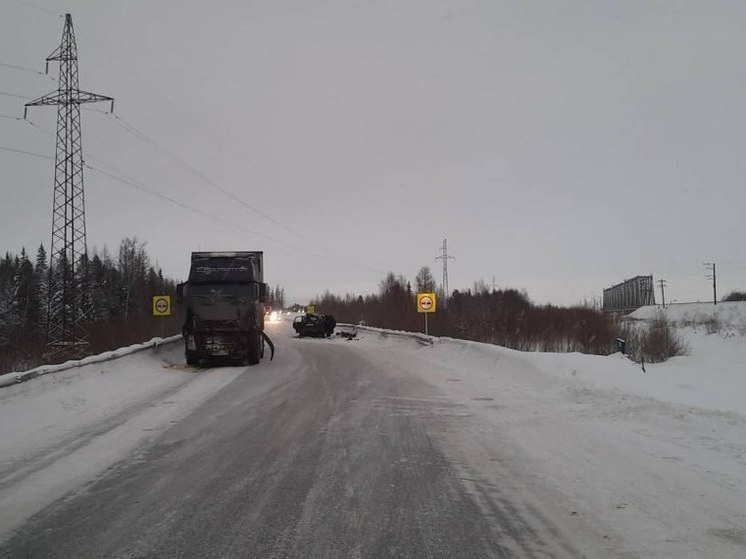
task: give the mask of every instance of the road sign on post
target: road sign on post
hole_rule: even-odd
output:
[[[435,293],[417,293],[417,312],[422,313],[429,313],[436,312],[436,298]]]
[[[152,315],[155,317],[164,317],[171,316],[171,299],[169,295],[158,295],[152,297]]]
[[[435,293],[417,293],[417,313],[424,313],[424,331],[427,336],[428,333],[428,314],[436,312],[437,308],[436,296]]]

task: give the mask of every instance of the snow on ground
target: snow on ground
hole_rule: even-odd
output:
[[[439,388],[448,399],[459,403],[476,418],[467,436],[458,438],[464,450],[457,458],[474,470],[472,477],[486,476],[497,487],[505,481],[500,468],[514,469],[518,479],[536,479],[535,491],[548,491],[560,515],[579,516],[606,531],[613,556],[658,557],[746,557],[746,338],[711,334],[690,328],[681,332],[690,346],[690,355],[647,367],[647,373],[619,354],[606,357],[571,354],[524,353],[485,344],[440,338],[430,347],[373,332],[361,332],[360,346],[372,354],[383,355],[404,370],[420,376]]]
[[[707,327],[714,319],[724,330],[736,330],[742,334],[746,334],[746,301],[739,301],[735,302],[719,302],[716,306],[712,303],[685,303],[669,305],[664,309],[656,305],[643,307],[630,314],[628,318],[640,320],[649,320],[661,313],[665,316],[667,321],[680,327],[693,326],[702,329]]]
[[[607,534],[612,556],[647,557],[746,557],[746,338],[737,332],[743,313],[719,306],[724,329],[707,335],[708,314],[668,317],[691,325],[679,330],[689,346],[689,355],[647,367],[647,372],[620,355],[604,357],[575,354],[524,353],[485,344],[448,339],[364,331],[351,343],[361,352],[435,385],[446,399],[462,407],[465,426],[453,429],[454,462],[464,466],[464,481],[486,479],[495,487],[524,484],[527,503],[540,492],[541,512],[563,527],[577,517]],[[243,368],[225,367],[195,373],[184,367],[180,344],[167,344],[120,359],[93,362],[0,390],[0,526],[9,528],[133,452],[239,375]],[[473,494],[480,499],[476,481]]]
[[[132,354],[133,348],[116,351],[113,355],[127,354],[127,358],[103,360],[89,357],[86,365],[69,368],[0,390],[0,527],[7,531],[29,516],[128,455],[190,412],[243,371],[242,367],[224,367],[196,372],[183,366],[183,349],[180,343],[172,343]]]
[[[22,382],[45,375],[64,371],[72,368],[111,360],[152,348],[156,348],[161,345],[177,341],[181,339],[181,335],[178,335],[167,338],[156,337],[147,342],[139,343],[94,355],[83,358],[79,360],[71,360],[58,364],[40,366],[26,371],[8,372],[0,372],[0,388]]]

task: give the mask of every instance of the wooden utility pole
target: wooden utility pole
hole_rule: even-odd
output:
[[[704,276],[708,279],[712,279],[713,285],[713,301],[714,305],[717,305],[717,299],[716,276],[716,263],[705,263],[704,265],[706,269],[709,273]]]
[[[666,281],[665,279],[660,279],[657,283],[659,284],[661,291],[662,303],[664,310],[666,307],[665,297],[665,293],[664,286],[666,285]]]

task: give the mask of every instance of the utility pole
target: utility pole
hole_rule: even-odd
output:
[[[57,123],[52,234],[50,256],[46,334],[46,346],[50,358],[63,357],[79,357],[86,354],[88,345],[88,334],[83,325],[83,294],[80,288],[80,258],[87,255],[80,104],[110,100],[112,112],[114,98],[79,90],[77,49],[71,15],[66,13],[61,44],[46,60],[47,74],[50,61],[60,62],[58,89],[24,105],[24,119],[27,115],[28,107],[50,105],[57,105]]]
[[[491,286],[492,288],[492,293],[494,294],[496,290],[497,285],[495,281],[495,276],[493,275]]]
[[[449,297],[448,274],[448,260],[455,260],[455,258],[448,255],[447,250],[447,239],[444,239],[441,249],[441,255],[435,259],[438,260],[443,260],[443,266],[442,286],[444,297],[442,306],[445,308],[447,305],[447,301]]]
[[[714,305],[717,305],[717,300],[716,277],[716,263],[705,263],[704,266],[708,273],[704,276],[708,279],[711,279],[713,283],[713,301]]]
[[[666,308],[665,295],[664,287],[666,284],[666,280],[664,279],[659,279],[658,283],[661,289],[662,303],[664,309]]]

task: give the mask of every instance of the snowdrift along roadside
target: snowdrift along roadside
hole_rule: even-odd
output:
[[[245,371],[245,367],[223,367],[212,369],[196,369],[184,366],[183,351],[179,344],[151,341],[86,359],[86,364],[76,363],[57,366],[28,382],[16,383],[0,392],[0,540],[28,517],[94,478],[119,461],[135,454],[174,424],[187,416]]]
[[[691,355],[649,367],[647,373],[620,354],[608,356],[526,353],[476,342],[439,338],[430,346],[419,346],[399,332],[395,337],[379,332],[361,331],[357,345],[374,359],[384,359],[399,371],[420,377],[438,389],[442,398],[462,419],[461,426],[451,426],[447,435],[458,450],[449,458],[463,467],[465,482],[478,503],[486,489],[499,492],[506,483],[526,495],[527,504],[538,494],[541,511],[572,530],[573,517],[601,531],[611,557],[697,558],[708,557],[742,559],[746,552],[746,408],[734,383],[740,378],[746,351],[742,339],[690,333]],[[742,361],[722,359],[727,347]]]
[[[665,402],[699,407],[715,411],[735,412],[746,417],[746,337],[727,332],[723,334],[706,334],[700,329],[690,327],[676,329],[688,347],[688,355],[673,358],[663,363],[646,365],[646,373],[639,366],[618,353],[607,356],[567,353],[523,352],[485,343],[393,330],[343,324],[345,329],[353,329],[386,338],[409,338],[423,344],[450,350],[437,352],[443,362],[456,364],[461,357],[468,355],[488,361],[509,360],[523,363],[527,362],[547,375],[562,380],[582,381],[602,389],[619,391]],[[740,310],[733,323],[740,319]],[[746,321],[746,304],[743,309]]]
[[[741,334],[746,334],[746,301],[733,301],[729,302],[718,302],[717,306],[712,303],[680,303],[668,305],[665,309],[661,306],[655,305],[641,307],[627,316],[635,320],[650,320],[662,314],[669,323],[678,327],[690,327],[707,325],[716,322],[720,328],[741,330]]]
[[[73,368],[107,361],[136,353],[148,349],[156,348],[161,345],[178,341],[182,339],[182,335],[175,335],[167,338],[156,337],[146,342],[132,345],[105,352],[78,360],[70,360],[60,364],[40,366],[30,370],[21,372],[12,372],[0,374],[0,388],[9,386],[51,373],[55,373],[67,370]]]

